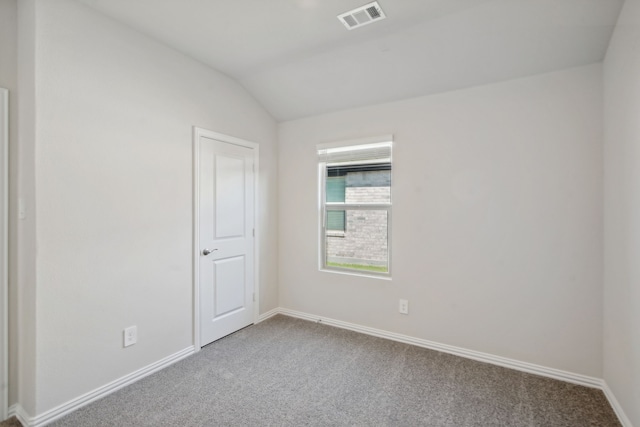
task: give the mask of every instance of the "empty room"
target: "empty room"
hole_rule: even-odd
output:
[[[611,426],[640,426],[640,0],[0,0],[0,182],[2,225],[0,311],[0,426]]]

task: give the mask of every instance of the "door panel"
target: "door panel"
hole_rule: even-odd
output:
[[[254,251],[253,225],[254,217],[254,150],[249,148],[201,136],[199,142],[199,239],[200,345],[205,345],[253,323]]]
[[[218,155],[216,158],[216,213],[215,217],[216,223],[216,238],[243,236],[245,230],[243,213],[247,210],[244,205],[246,196],[245,192],[244,173],[243,173],[245,165],[243,158],[237,158]]]
[[[244,278],[245,264],[245,260],[243,256],[216,261],[214,262],[215,270],[215,317],[221,316],[235,310],[242,309],[245,301],[245,291],[244,280],[237,282],[239,278]]]

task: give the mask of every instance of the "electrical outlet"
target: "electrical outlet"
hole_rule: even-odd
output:
[[[404,299],[400,299],[399,302],[399,312],[402,314],[408,314],[409,313],[408,300]]]
[[[132,345],[136,343],[137,341],[137,327],[135,326],[130,326],[132,327],[125,328],[124,331],[124,347],[127,347]]]

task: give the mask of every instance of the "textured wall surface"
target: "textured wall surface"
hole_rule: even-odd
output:
[[[17,0],[0,0],[0,87],[9,90],[9,142],[9,155],[8,162],[10,166],[9,171],[9,192],[8,196],[10,207],[15,205],[17,190],[17,170],[16,166],[17,152],[17,129],[18,125],[17,106],[17,88],[18,84],[17,65]],[[16,279],[17,222],[13,210],[9,210],[9,235],[4,237],[9,237],[9,266],[8,271],[2,271],[2,274],[12,274],[9,279],[8,300],[9,313],[2,313],[3,317],[7,315],[12,326],[9,331],[9,360],[11,365],[9,369],[9,378],[4,378],[11,386],[10,390],[3,383],[4,391],[8,393],[9,406],[17,401],[17,389],[16,385],[18,381],[17,368],[18,354],[17,327],[17,309],[18,305]],[[0,355],[0,360],[4,367],[4,355]],[[8,172],[3,169],[2,174]]]
[[[604,275],[604,378],[633,424],[640,427],[640,216],[640,7],[640,0],[627,0],[621,14],[604,63],[605,111],[605,146],[604,155],[605,183],[604,224],[605,230]]]
[[[261,144],[258,229],[261,233],[260,287],[262,313],[277,306],[276,262],[277,258],[276,136],[276,123],[241,86],[227,77],[72,0],[45,0],[37,2],[36,36],[37,126],[36,152],[37,242],[37,413],[43,412],[193,345],[192,219],[193,125]],[[138,344],[122,348],[123,328],[137,325]]]
[[[280,236],[279,241],[280,300],[282,307],[596,377],[602,376],[602,66],[595,65],[465,90],[281,123],[279,129]],[[339,141],[393,134],[393,184],[392,281],[319,271],[317,143]],[[408,299],[412,310],[408,316],[398,314],[398,298]]]

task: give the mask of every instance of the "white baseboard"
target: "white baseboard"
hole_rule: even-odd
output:
[[[276,308],[260,315],[255,323],[256,324],[261,322],[282,312],[280,308]]]
[[[276,314],[280,314],[321,323],[374,336],[447,353],[458,356],[546,377],[593,388],[601,389],[617,415],[623,427],[634,427],[605,381],[602,379],[547,367],[462,348],[377,329],[288,309],[281,308],[270,311],[270,317]]]
[[[422,339],[350,323],[287,309],[280,309],[281,314],[308,320],[319,321],[325,324],[366,334],[443,352],[466,358],[488,363],[534,374],[539,375],[593,388],[601,388],[601,379],[551,368],[494,355]]]
[[[15,404],[11,406],[10,405],[8,412],[8,417],[10,418],[14,416],[21,422],[23,426],[27,426],[29,425],[28,420],[32,418],[26,413],[26,412],[20,404]]]
[[[602,390],[609,402],[623,427],[633,427],[631,422],[622,408],[612,391],[609,387],[607,383],[603,379],[602,384]]]
[[[87,393],[34,417],[29,417],[19,405],[12,406],[15,415],[25,427],[42,427],[94,401],[104,397],[155,372],[165,368],[174,363],[195,353],[195,348],[191,346],[118,379]]]
[[[555,379],[602,390],[618,417],[623,427],[634,427],[631,423],[613,393],[604,380],[597,378],[569,372],[462,348],[359,325],[320,316],[283,308],[276,308],[260,315],[255,323],[260,323],[278,314],[321,323],[369,335],[443,352],[462,357]],[[195,353],[195,348],[191,346],[181,351],[72,400],[35,417],[29,416],[19,404],[12,405],[9,409],[9,417],[14,416],[26,427],[41,427],[117,390],[145,377]]]

